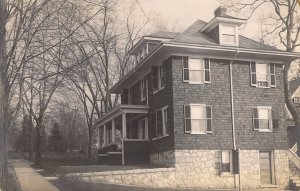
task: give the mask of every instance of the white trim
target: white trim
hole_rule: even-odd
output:
[[[200,31],[203,32],[208,32],[215,28],[220,22],[222,22],[234,24],[239,26],[245,23],[245,19],[233,18],[216,17],[215,17],[202,28],[201,29]]]
[[[152,139],[153,141],[163,138],[169,137],[171,135],[163,135],[165,136],[161,136],[153,138]]]
[[[252,110],[253,129],[254,131],[263,132],[273,132],[273,129],[272,108],[271,106],[257,106],[257,107],[253,107]],[[269,129],[260,129],[260,124],[259,119],[260,121],[259,114],[259,109],[268,109],[268,115],[269,125]],[[259,128],[253,128],[255,127],[254,124],[254,120],[257,119],[258,119],[259,124]],[[257,118],[254,118],[253,111],[256,108],[257,110],[257,116],[258,114]]]
[[[238,46],[239,44],[239,35],[238,26],[237,26],[233,24],[225,23],[220,23],[219,26],[219,44],[221,45],[234,46]],[[223,30],[225,26],[230,27],[234,27],[234,31],[235,31],[234,37],[235,43],[228,43],[224,42],[223,37],[223,35],[230,35],[228,34],[224,34],[223,31]]]
[[[211,124],[212,122],[212,106],[204,104],[198,104],[193,103],[189,104],[184,104],[184,123],[185,127],[184,125],[185,133],[188,134],[203,134],[208,135],[206,134],[211,134],[213,133],[213,129],[212,131],[208,131],[207,128],[207,107],[210,107],[211,109]],[[193,106],[201,106],[204,110],[205,114],[205,118],[202,120],[205,120],[205,127],[206,131],[205,132],[203,131],[193,131],[192,128],[192,123],[191,126],[191,131],[186,131],[186,121],[185,110],[185,106],[190,106],[190,115],[192,115],[192,112],[191,111]],[[190,116],[189,120],[193,120],[192,116]]]

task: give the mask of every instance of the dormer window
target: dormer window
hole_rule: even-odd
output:
[[[238,45],[238,29],[236,25],[225,24],[221,24],[219,25],[220,35],[220,44],[227,45]]]

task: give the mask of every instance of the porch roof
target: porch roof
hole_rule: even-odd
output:
[[[98,128],[99,127],[103,125],[111,120],[116,117],[124,113],[132,113],[143,114],[147,114],[149,109],[149,106],[147,105],[129,105],[121,104],[115,107],[104,115],[99,119],[95,122],[95,124]]]

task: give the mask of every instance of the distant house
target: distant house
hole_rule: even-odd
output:
[[[215,12],[215,17],[207,23],[199,19],[181,33],[163,32],[157,32],[143,37],[132,49],[130,53],[136,58],[136,67],[110,89],[110,93],[121,94],[121,104],[108,112],[96,122],[99,133],[99,162],[106,163],[127,165],[134,164],[152,164],[175,167],[176,171],[176,183],[178,187],[223,188],[235,188],[254,189],[265,188],[282,190],[289,187],[289,171],[287,151],[287,133],[285,125],[285,104],[283,86],[283,62],[298,59],[300,55],[295,53],[288,53],[252,40],[239,34],[238,27],[245,23],[245,19],[235,18],[227,15],[225,8],[219,7]]]
[[[299,148],[300,144],[300,129],[295,127],[294,122],[292,116],[288,110],[287,111],[287,117],[288,135],[288,144],[291,149],[297,142]],[[300,111],[300,78],[296,78],[291,80],[289,85],[290,87],[290,93],[293,101],[299,113]],[[298,156],[300,156],[300,149],[298,149],[298,153],[297,151]]]

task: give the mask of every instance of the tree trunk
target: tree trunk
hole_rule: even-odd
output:
[[[88,160],[91,160],[92,158],[92,133],[93,135],[92,128],[92,124],[89,124],[88,127]]]
[[[6,27],[7,18],[6,5],[5,0],[0,0],[0,190],[6,190],[7,166],[7,161],[6,138],[6,133],[8,121],[8,94],[9,96],[8,87],[8,82],[6,68],[7,70],[7,64],[6,45],[5,40],[6,36],[6,32],[5,25]]]
[[[36,164],[40,164],[41,160],[41,155],[42,157],[41,151],[41,147],[42,141],[41,136],[42,138],[41,131],[43,121],[42,118],[40,118],[37,120],[36,129],[36,137],[35,152],[35,162]]]

